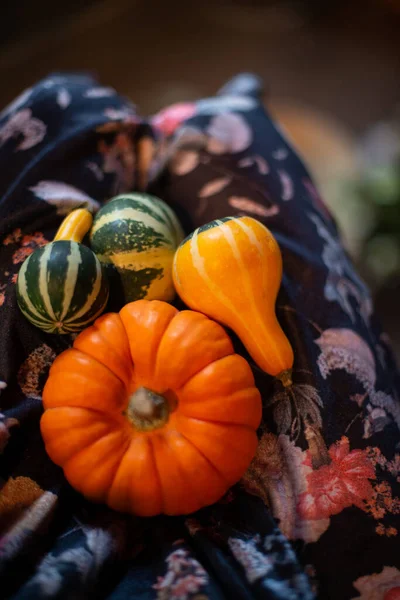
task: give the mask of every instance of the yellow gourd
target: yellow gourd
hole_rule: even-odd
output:
[[[197,229],[180,244],[174,258],[173,276],[176,289],[185,304],[192,309],[203,313],[233,330],[239,337],[258,366],[270,375],[278,377],[286,387],[291,385],[291,371],[293,364],[293,350],[277,319],[275,312],[275,304],[282,277],[282,258],[278,244],[269,230],[257,220],[249,217],[228,217],[211,222]]]

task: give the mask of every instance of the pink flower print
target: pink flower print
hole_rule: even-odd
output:
[[[152,125],[167,136],[171,136],[180,125],[186,120],[192,117],[195,113],[196,107],[194,103],[176,103],[167,108],[160,111],[152,118]]]
[[[375,478],[375,471],[365,451],[356,449],[350,452],[348,438],[344,437],[337,443],[332,445],[329,450],[329,455],[332,463],[323,465],[318,469],[307,475],[308,490],[300,495],[297,508],[299,515],[303,518],[311,520],[325,518],[339,513],[344,509],[352,505],[364,508],[364,502],[373,496],[373,490],[370,480]]]

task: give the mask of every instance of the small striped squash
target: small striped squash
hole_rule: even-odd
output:
[[[282,276],[282,258],[278,244],[269,230],[257,220],[249,217],[227,217],[212,222],[199,228],[181,243],[175,255],[173,275],[177,292],[186,305],[229,327],[237,334],[258,366],[271,375],[279,378],[285,386],[291,385],[291,371],[293,364],[293,353],[292,348],[277,319],[275,312],[275,303]]]
[[[103,312],[108,300],[109,288],[107,280],[102,270],[101,264],[93,252],[81,243],[62,237],[69,236],[75,239],[83,237],[91,223],[91,216],[83,212],[74,211],[65,220],[56,235],[56,240],[36,250],[24,262],[19,272],[16,289],[18,305],[25,317],[35,326],[49,333],[65,334],[78,332],[85,328]]]
[[[110,278],[113,293],[120,292],[125,303],[140,299],[172,301],[175,295],[172,274],[173,256],[178,245],[183,238],[183,231],[175,214],[166,203],[156,197],[142,193],[133,193],[117,196],[99,210],[94,220],[90,236],[91,247],[105,267]]]

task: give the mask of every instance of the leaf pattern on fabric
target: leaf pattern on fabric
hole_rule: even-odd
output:
[[[49,203],[57,208],[57,214],[61,216],[66,215],[74,209],[81,207],[87,208],[95,213],[99,208],[99,203],[82,191],[64,182],[49,180],[43,180],[28,189],[35,194],[36,197]]]
[[[276,436],[270,433],[264,433],[259,442],[256,455],[241,482],[246,491],[261,498],[266,505],[270,507],[274,516],[278,520],[281,531],[290,539],[301,539],[309,543],[317,541],[329,526],[329,519],[312,520],[301,519],[297,512],[298,497],[307,489],[307,475],[312,472],[312,467],[305,459],[305,453],[286,435]]]
[[[231,196],[228,201],[230,206],[231,206],[235,209],[245,213],[249,213],[261,217],[268,217],[273,216],[279,213],[279,209],[278,205],[274,205],[267,207],[248,198],[247,197]]]
[[[209,137],[207,149],[211,154],[238,153],[244,151],[250,146],[252,139],[252,130],[241,115],[230,113],[220,114],[213,117],[206,129],[206,133]]]
[[[16,151],[28,150],[41,142],[46,135],[47,127],[42,121],[32,116],[32,110],[28,108],[25,108],[13,114],[0,129],[0,147],[13,137],[20,141],[16,147]]]
[[[353,582],[353,586],[360,593],[352,600],[399,600],[400,596],[400,571],[396,568],[392,566],[384,566],[381,572],[363,576]]]
[[[186,150],[177,150],[174,154],[172,159],[169,164],[169,168],[173,174],[181,176],[186,175],[190,173],[197,167],[200,162],[199,156],[198,152],[194,151]]]
[[[225,188],[231,183],[231,177],[222,177],[220,178],[214,179],[205,184],[200,190],[198,194],[199,198],[207,198],[217,194]]]
[[[319,428],[322,426],[322,420],[320,410],[323,406],[322,401],[315,387],[307,384],[295,384],[273,395],[268,402],[268,406],[273,406],[274,419],[279,433],[286,433],[291,429],[291,436],[295,439],[299,436],[301,427],[310,424]]]
[[[60,88],[57,93],[57,97],[56,101],[60,108],[64,110],[70,105],[72,99],[71,95],[67,89],[65,88]]]
[[[279,169],[278,174],[281,184],[281,197],[283,201],[288,201],[292,199],[294,195],[294,187],[292,179],[286,171]]]
[[[209,578],[207,573],[198,561],[190,555],[188,551],[182,548],[179,548],[168,555],[166,560],[167,564],[167,573],[162,577],[158,577],[157,583],[152,586],[157,592],[157,600],[187,600],[193,594],[199,593],[209,582]]]
[[[28,397],[40,400],[41,398],[42,390],[48,371],[56,356],[56,354],[47,344],[43,344],[33,351],[32,351],[19,368],[17,379],[18,379],[18,384],[22,392]]]
[[[356,319],[356,313],[350,301],[350,297],[354,299],[358,306],[359,313],[367,325],[369,325],[369,320],[372,313],[372,301],[369,293],[365,285],[354,271],[338,239],[333,236],[318,216],[314,214],[309,214],[309,218],[315,224],[318,233],[325,243],[322,253],[322,259],[329,271],[324,290],[325,299],[331,302],[337,302],[353,323]]]
[[[245,168],[250,167],[254,165],[256,166],[258,171],[261,175],[265,175],[269,173],[270,168],[267,162],[263,157],[258,155],[253,155],[255,156],[246,157],[238,161],[239,168]]]

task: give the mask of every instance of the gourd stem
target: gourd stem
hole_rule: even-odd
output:
[[[277,379],[281,381],[282,385],[286,388],[291,386],[293,382],[292,381],[292,369],[288,369],[283,371],[276,376]]]
[[[64,240],[77,242],[81,242],[92,226],[93,220],[91,212],[87,209],[81,208],[72,211],[64,220],[61,224],[53,240],[54,241],[59,241]]]
[[[169,418],[170,411],[170,407],[168,402],[164,396],[160,395],[145,387],[140,387],[130,396],[127,408],[124,414],[133,426],[140,431],[150,431],[161,427],[166,424]]]

